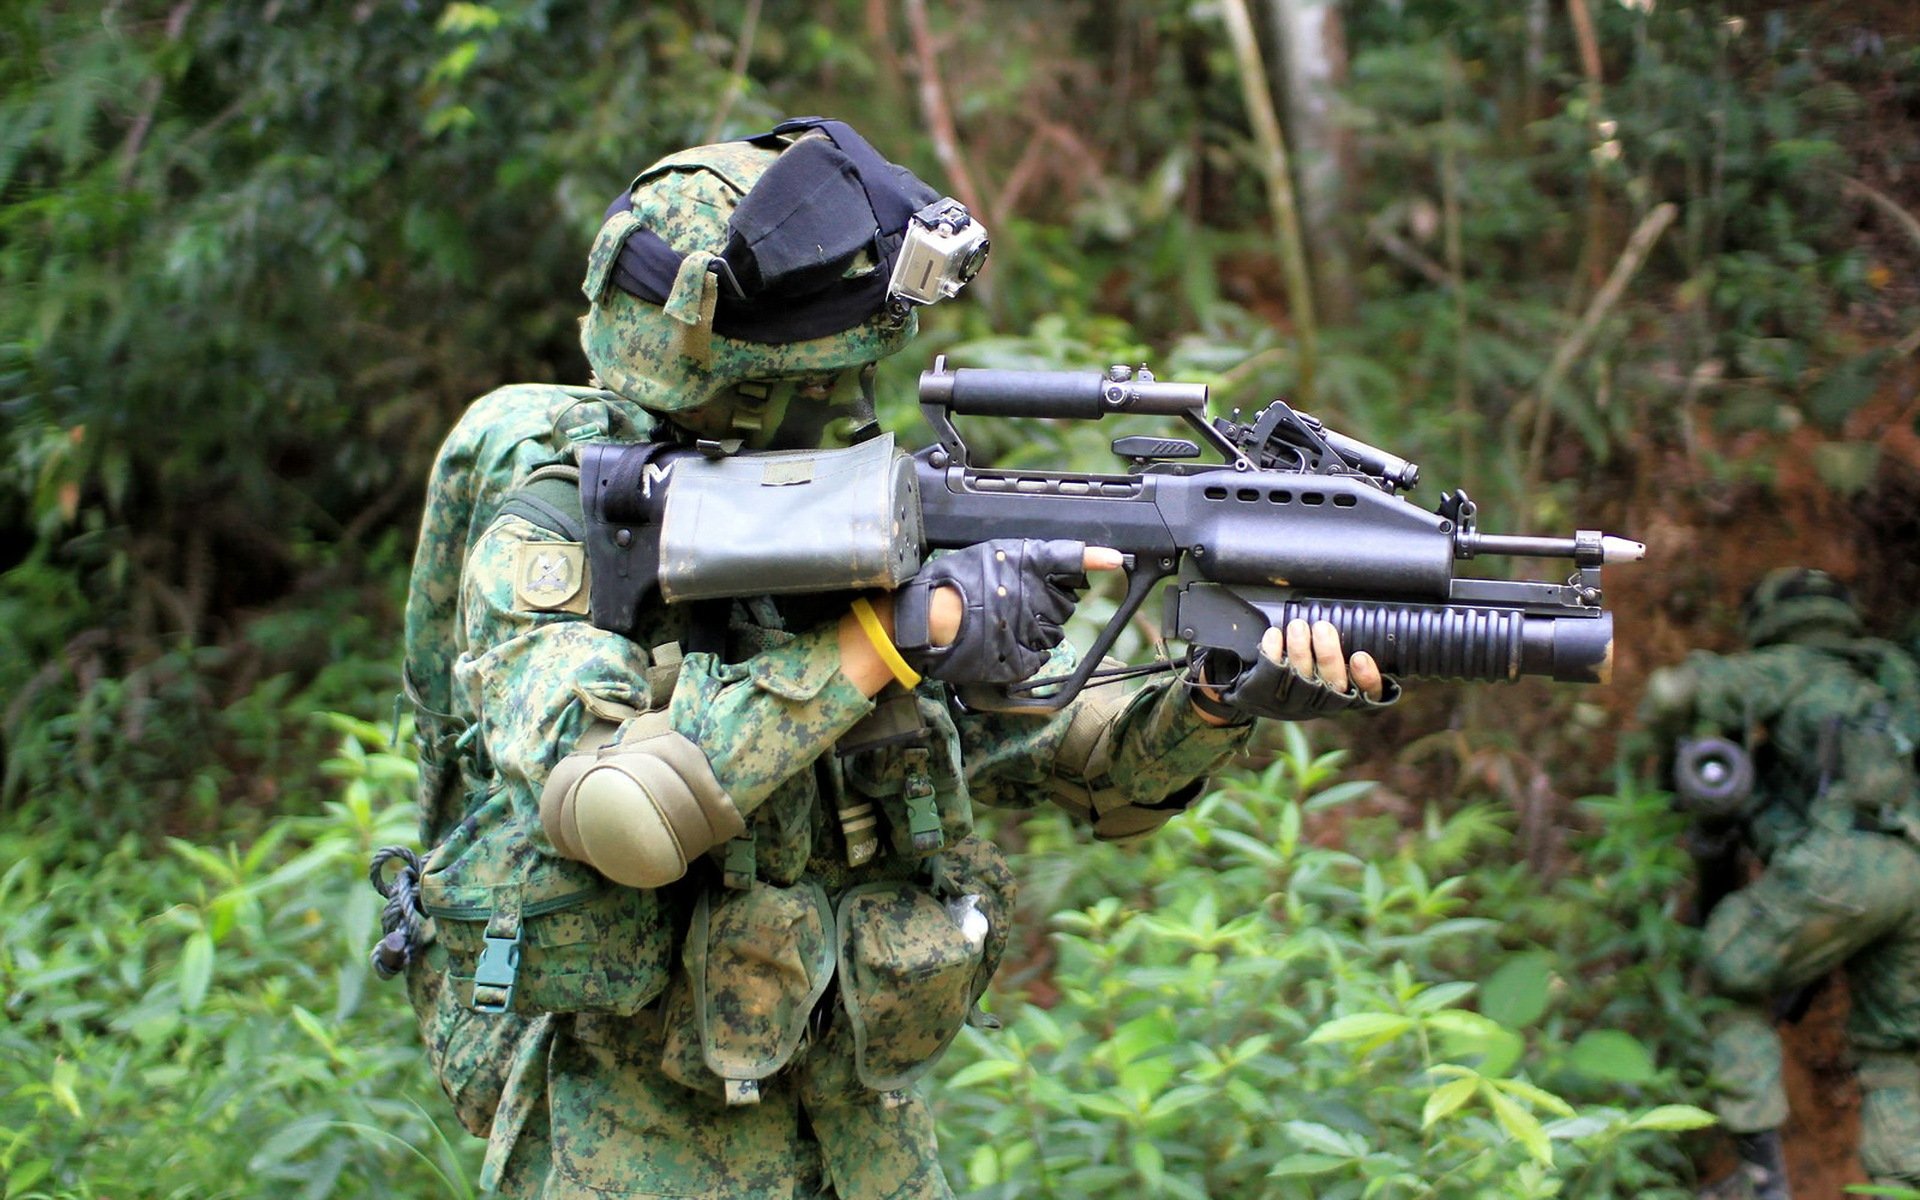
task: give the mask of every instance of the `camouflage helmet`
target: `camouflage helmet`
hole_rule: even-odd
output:
[[[1743,632],[1748,644],[1758,646],[1783,641],[1802,633],[1821,632],[1855,635],[1861,632],[1861,618],[1847,587],[1822,570],[1795,567],[1772,570],[1750,589],[1742,603]]]
[[[867,366],[903,348],[918,330],[914,305],[897,301],[887,279],[915,216],[939,195],[907,171],[881,158],[859,135],[840,122],[804,117],[758,137],[682,150],[649,166],[610,207],[592,249],[583,289],[591,306],[582,323],[582,346],[600,384],[657,413],[693,415],[744,383],[829,375]]]

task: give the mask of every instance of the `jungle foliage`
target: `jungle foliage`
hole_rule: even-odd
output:
[[[1908,414],[1884,417],[1881,382],[1920,346],[1920,38],[1896,6],[1437,0],[1347,5],[1340,221],[1315,234],[1350,247],[1352,309],[1323,319],[1310,383],[1220,5],[1155,0],[765,5],[546,0],[368,3],[32,2],[0,15],[0,864],[0,1196],[465,1194],[475,1155],[420,1072],[398,991],[368,986],[364,850],[407,827],[406,764],[382,730],[396,683],[398,611],[422,483],[437,440],[468,401],[504,381],[585,378],[575,338],[583,250],[608,199],[658,153],[814,110],[848,117],[893,156],[964,194],[995,234],[991,269],[881,376],[887,418],[913,438],[912,376],[938,351],[980,366],[1151,362],[1161,377],[1210,381],[1225,410],[1290,392],[1345,431],[1422,462],[1444,488],[1467,483],[1510,530],[1764,504],[1782,472],[1810,468],[1835,497],[1870,494]],[[1150,848],[1090,851],[1044,820],[1002,830],[1027,852],[1029,953],[995,996],[1009,1029],[962,1043],[937,1090],[954,1178],[981,1195],[1675,1195],[1691,1181],[1686,1104],[1702,1097],[1675,895],[1684,883],[1660,797],[1633,778],[1590,699],[1438,690],[1389,723],[1274,733],[1250,766]],[[968,432],[1002,461],[1103,467],[1114,428],[1031,425]],[[1390,786],[1373,792],[1320,743],[1344,738]]]

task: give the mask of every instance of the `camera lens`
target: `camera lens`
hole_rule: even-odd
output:
[[[978,273],[984,264],[990,247],[989,241],[983,238],[966,256],[958,265],[958,276],[963,283],[971,281]]]

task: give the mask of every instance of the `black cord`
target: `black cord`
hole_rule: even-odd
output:
[[[375,852],[369,867],[369,882],[386,901],[381,914],[382,937],[370,955],[372,968],[381,979],[390,979],[404,971],[411,959],[425,914],[419,899],[421,864],[419,857],[407,847],[387,846]],[[389,875],[385,868],[396,859],[402,863],[400,870]]]
[[[1136,664],[1113,668],[1098,668],[1090,674],[1087,681],[1087,687],[1096,684],[1180,670],[1182,665],[1169,660],[1161,660],[1143,664]],[[1006,686],[1009,694],[1029,693],[1048,687],[1066,683],[1072,676],[1063,674],[1027,680]]]

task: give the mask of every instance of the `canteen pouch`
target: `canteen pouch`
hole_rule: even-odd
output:
[[[837,919],[840,959],[840,1000],[853,1034],[855,1075],[863,1086],[879,1093],[906,1089],[934,1063],[958,1033],[986,983],[986,942],[991,930],[988,898],[970,891],[944,900],[923,884],[910,881],[884,881],[852,887],[840,897]]]
[[[913,459],[897,453],[891,433],[845,449],[742,453],[713,459],[690,455],[672,459],[660,532],[658,579],[661,595],[670,603],[747,595],[814,593],[896,587],[919,570],[924,542]]]
[[[717,1076],[723,1098],[731,1105],[758,1103],[759,1082],[783,1068],[797,1053],[815,1007],[834,976],[835,952],[830,905],[821,886],[810,882],[784,887],[757,880],[745,889],[707,889],[695,906],[683,953],[683,967],[669,992],[664,1015],[663,1072],[685,1086],[711,1095]]]
[[[584,864],[537,854],[526,836],[516,839],[522,852],[496,861],[457,833],[434,854],[422,879],[421,896],[447,958],[446,982],[456,1001],[482,1013],[587,1013],[632,1014],[663,992],[670,972],[674,919],[662,892],[613,884]]]

